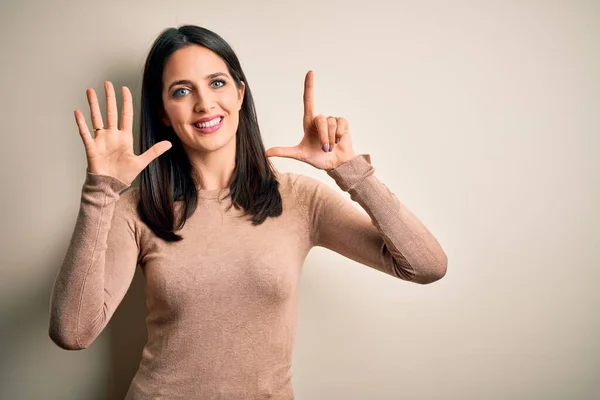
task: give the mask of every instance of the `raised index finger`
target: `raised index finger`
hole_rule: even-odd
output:
[[[304,93],[303,100],[304,98],[304,117],[313,117],[314,113],[314,106],[313,89],[314,79],[312,71],[308,71],[305,78]]]

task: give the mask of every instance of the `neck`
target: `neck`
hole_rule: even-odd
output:
[[[200,177],[201,189],[206,190],[218,190],[227,187],[233,174],[235,167],[235,147],[232,151],[226,147],[218,151],[202,153],[190,158],[195,169],[195,173]]]

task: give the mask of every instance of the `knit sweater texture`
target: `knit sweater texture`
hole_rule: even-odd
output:
[[[312,247],[321,246],[396,278],[422,284],[433,282],[445,275],[447,260],[444,251],[430,232],[375,175],[369,155],[359,155],[327,173],[341,190],[350,193],[350,200],[337,190],[316,179],[293,173],[277,173],[283,204],[283,214],[255,226],[242,211],[229,206],[228,190],[199,190],[198,207],[178,233],[185,239],[178,242],[167,242],[157,237],[139,218],[136,209],[139,198],[138,190],[114,178],[87,172],[81,195],[80,209],[70,244],[55,281],[50,304],[50,336],[55,343],[66,349],[84,349],[91,345],[105,327],[128,290],[137,267],[142,269],[146,284],[147,328],[148,340],[143,350],[139,367],[131,383],[126,400],[170,399],[228,399],[267,399],[290,400],[295,397],[291,382],[291,368],[297,316],[298,286],[303,263]]]

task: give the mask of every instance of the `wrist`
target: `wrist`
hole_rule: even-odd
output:
[[[332,168],[331,168],[327,170],[328,172],[337,168],[353,159],[357,156],[353,151],[352,153],[348,154],[341,158],[339,158]]]

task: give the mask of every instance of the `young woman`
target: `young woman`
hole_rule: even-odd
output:
[[[148,56],[143,77],[140,156],[134,154],[132,134],[133,113],[132,96],[127,88],[122,88],[123,104],[120,125],[113,86],[106,81],[106,119],[101,116],[95,91],[87,90],[94,136],[90,132],[80,110],[74,114],[89,162],[73,237],[57,277],[51,299],[50,336],[55,343],[65,349],[86,349],[104,329],[129,287],[137,265],[142,269],[146,280],[147,326],[148,338],[138,370],[128,392],[127,399],[294,399],[290,373],[297,314],[298,280],[304,260],[312,246],[321,246],[397,278],[425,285],[445,276],[447,261],[444,251],[426,227],[376,178],[369,156],[354,153],[346,119],[313,114],[313,72],[305,76],[303,138],[296,147],[264,149],[249,84],[233,50],[220,36],[199,26],[166,29],[156,40]],[[366,213],[328,186],[301,174],[275,172],[268,160],[269,156],[290,157],[324,170]],[[139,188],[127,190],[141,173]]]

